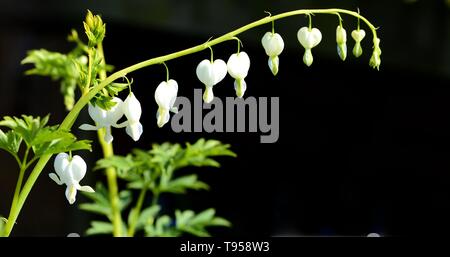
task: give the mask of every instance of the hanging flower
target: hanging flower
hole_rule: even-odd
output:
[[[97,130],[105,127],[106,132],[104,138],[107,143],[111,143],[113,139],[111,132],[111,126],[117,127],[117,122],[124,114],[122,106],[123,102],[120,98],[115,97],[111,100],[116,103],[115,105],[108,110],[104,110],[98,106],[94,106],[89,103],[88,110],[89,115],[94,121],[97,125],[84,124],[79,127],[80,129],[85,130]]]
[[[196,69],[196,74],[198,78],[205,86],[205,91],[203,95],[203,99],[206,103],[210,103],[214,98],[213,89],[214,84],[215,85],[224,79],[227,73],[227,67],[226,63],[222,60],[218,59],[213,62],[205,59],[199,63]]]
[[[173,106],[176,100],[178,88],[178,85],[176,81],[172,79],[169,80],[161,82],[157,88],[155,92],[155,99],[159,107],[157,113],[157,123],[160,128],[169,121],[170,115],[169,111],[176,113],[178,109]]]
[[[358,30],[353,30],[351,34],[352,38],[355,40],[355,44],[353,50],[353,55],[358,58],[359,57],[362,55],[363,51],[361,46],[361,42],[364,38],[366,35],[365,31],[362,29],[356,29]]]
[[[316,46],[321,42],[322,36],[322,35],[319,29],[315,28],[314,28],[303,27],[298,30],[297,36],[298,40],[303,47],[305,48],[305,52],[303,58],[303,62],[308,66],[310,66],[313,62],[313,58],[312,54],[311,49]]]
[[[341,60],[345,61],[345,60],[347,56],[347,44],[346,46],[347,39],[347,35],[346,31],[343,27],[339,25],[336,30],[336,34],[337,50],[338,54],[341,59]]]
[[[228,74],[235,79],[234,86],[237,95],[240,99],[243,96],[247,88],[245,80],[244,80],[248,73],[250,66],[250,60],[246,52],[242,51],[231,55],[227,63]]]
[[[261,41],[261,42],[266,53],[269,57],[268,61],[268,65],[274,76],[278,73],[279,67],[279,60],[278,56],[280,55],[284,48],[284,42],[282,38],[278,33],[266,32]]]
[[[372,68],[379,70],[379,67],[381,63],[381,57],[380,59],[381,52],[380,45],[379,47],[380,41],[380,39],[379,38],[375,38],[373,42],[374,44],[373,48],[374,48],[372,55],[370,59],[369,64]]]
[[[143,132],[143,127],[139,120],[141,116],[142,112],[141,105],[140,103],[133,93],[131,92],[128,96],[123,103],[123,111],[127,119],[126,124],[126,133],[135,141],[139,140],[139,139]]]
[[[84,161],[80,156],[76,155],[71,158],[67,153],[61,153],[56,156],[54,163],[54,168],[56,173],[50,173],[49,177],[59,185],[65,184],[67,187],[65,193],[65,195],[70,204],[74,203],[76,199],[77,190],[91,193],[95,191],[89,186],[80,186],[80,182],[84,177],[86,173],[87,167],[86,163]]]

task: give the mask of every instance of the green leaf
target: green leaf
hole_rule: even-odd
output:
[[[210,188],[209,187],[206,183],[199,181],[197,175],[193,174],[189,175],[183,176],[177,178],[170,181],[166,184],[162,184],[160,190],[162,192],[168,192],[180,194],[181,193],[185,193],[187,189],[201,190],[202,189],[208,190]]]
[[[79,208],[86,211],[91,212],[98,214],[103,214],[111,220],[112,218],[112,213],[110,204],[109,199],[109,193],[105,186],[101,183],[100,182],[96,184],[95,192],[94,193],[90,193],[82,192],[84,196],[85,196],[93,201],[93,203],[84,203],[79,205]]]
[[[86,235],[106,234],[112,234],[113,232],[113,226],[112,224],[108,222],[98,221],[92,221],[91,223],[91,227],[86,231]]]
[[[0,123],[0,127],[1,126],[7,127],[14,131],[23,138],[27,146],[31,147],[34,139],[42,128],[44,128],[48,121],[49,116],[48,115],[41,119],[40,117],[35,118],[31,116],[22,115],[22,118],[6,116],[4,118]]]
[[[79,207],[82,211],[83,210],[94,213],[103,215],[107,217],[110,217],[111,213],[111,209],[109,206],[105,206],[97,203],[82,203],[84,204],[80,204]]]
[[[206,166],[219,167],[220,165],[217,161],[209,157],[223,156],[227,156],[236,157],[236,154],[229,149],[230,145],[223,144],[219,141],[215,140],[210,140],[200,139],[194,144],[186,144],[186,151],[183,157],[179,162],[177,166],[180,168],[186,166],[198,166],[196,167]]]
[[[136,230],[144,228],[145,226],[149,224],[153,224],[155,218],[158,213],[160,212],[161,208],[159,205],[154,205],[152,206],[147,208],[142,211],[140,215],[136,224]]]
[[[78,60],[80,53],[76,55],[66,55],[61,53],[48,51],[44,49],[32,50],[28,52],[26,57],[22,60],[21,64],[33,64],[35,67],[25,72],[26,75],[34,75],[47,76],[54,80],[60,80],[60,91],[64,97],[64,101],[67,110],[71,110],[74,104],[75,90],[82,70],[79,66],[87,66]]]
[[[45,154],[54,154],[64,152],[80,150],[87,150],[91,151],[91,140],[83,140],[77,141],[75,136],[69,132],[60,131],[55,128],[46,128],[41,130],[36,137],[32,142],[34,152],[36,156],[41,156]]]
[[[175,212],[176,222],[176,227],[181,231],[197,236],[203,237],[210,236],[205,227],[212,226],[224,226],[228,227],[232,225],[230,222],[220,217],[215,217],[215,209],[211,208],[196,214],[191,210],[186,210],[182,212],[178,210]]]
[[[0,129],[0,148],[5,150],[7,151],[13,155],[17,155],[18,151],[19,151],[22,140],[21,136],[15,132],[16,131],[11,130],[5,133]]]

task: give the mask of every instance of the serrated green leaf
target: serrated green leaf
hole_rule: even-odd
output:
[[[190,220],[190,224],[196,226],[194,225],[201,224],[208,224],[213,218],[215,214],[215,209],[211,208],[203,211],[198,214]]]
[[[210,236],[205,227],[212,226],[224,226],[228,227],[232,225],[230,222],[220,217],[215,217],[215,210],[212,208],[203,211],[197,214],[190,210],[186,210],[182,212],[178,210],[175,212],[176,222],[176,227],[181,231],[192,234],[192,235],[204,237],[205,236]]]
[[[112,224],[108,222],[98,221],[92,221],[91,223],[91,227],[86,231],[86,235],[106,234],[112,234],[113,230],[113,226]]]
[[[105,206],[97,203],[84,203],[79,205],[79,208],[82,210],[94,213],[103,215],[107,217],[111,217],[111,209],[109,206]]]
[[[22,137],[26,144],[30,147],[32,146],[32,142],[42,128],[44,128],[48,121],[48,115],[43,118],[30,116],[22,115],[22,118],[5,116],[3,120],[0,122],[0,126],[8,127],[9,128]]]
[[[15,131],[11,130],[5,133],[0,129],[0,148],[5,150],[14,155],[16,155],[19,151],[22,140],[21,136],[16,133]]]
[[[218,226],[231,227],[231,222],[223,218],[219,217],[214,217],[209,223],[210,226]]]
[[[154,205],[143,210],[140,215],[136,224],[136,230],[144,228],[145,226],[149,224],[153,224],[155,218],[158,213],[160,212],[161,208],[159,205]]]
[[[26,75],[34,75],[47,76],[54,80],[60,80],[60,91],[64,97],[64,102],[67,110],[71,110],[75,100],[75,90],[77,86],[77,82],[80,78],[82,69],[78,66],[83,65],[77,60],[81,53],[78,51],[72,51],[72,53],[67,55],[61,53],[48,51],[44,49],[32,50],[27,53],[27,57],[22,60],[21,64],[33,64],[35,67],[25,72]]]
[[[197,175],[193,174],[189,175],[183,176],[177,178],[170,181],[166,184],[162,184],[160,190],[162,192],[181,193],[185,193],[187,189],[199,190],[204,189],[208,191],[209,187],[206,183],[199,181]]]

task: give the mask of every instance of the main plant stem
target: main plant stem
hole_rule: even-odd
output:
[[[107,183],[109,191],[109,195],[111,207],[112,216],[113,232],[113,236],[118,237],[123,235],[122,230],[122,219],[120,209],[120,202],[118,185],[117,180],[117,175],[116,171],[114,167],[107,167],[105,171],[107,178]],[[104,139],[105,128],[98,131],[98,136],[99,142],[102,148],[104,158],[112,157],[114,154],[112,142],[108,144]],[[106,65],[102,43],[99,43],[97,47],[98,54],[100,55],[102,65]],[[106,80],[106,72],[104,68],[100,70],[99,75],[101,81]]]
[[[373,39],[377,38],[376,28],[367,19],[356,12],[336,8],[332,9],[313,9],[297,10],[266,17],[246,25],[210,41],[184,50],[158,57],[149,59],[118,71],[112,74],[106,78],[100,83],[79,99],[60,125],[59,129],[64,130],[70,130],[79,114],[86,104],[102,89],[117,79],[122,77],[132,72],[151,65],[157,64],[188,55],[204,50],[212,46],[232,39],[236,36],[246,31],[264,24],[270,23],[276,20],[291,16],[310,14],[331,14],[342,13],[350,15],[360,19],[369,27],[373,35]],[[20,211],[27,197],[40,174],[52,155],[48,154],[41,157],[31,173],[22,190],[15,210],[11,212],[10,217],[5,228],[5,236],[9,235]]]

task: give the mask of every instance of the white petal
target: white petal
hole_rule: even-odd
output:
[[[143,132],[143,128],[141,123],[137,122],[133,123],[130,123],[126,128],[126,132],[134,141],[138,141]]]
[[[63,185],[64,184],[55,173],[50,173],[49,176],[51,179],[59,185]]]
[[[54,168],[56,173],[60,178],[60,179],[63,183],[67,181],[64,180],[64,172],[69,164],[69,155],[66,153],[60,153],[55,157],[54,164]]]
[[[322,36],[321,31],[316,28],[312,28],[310,31],[308,27],[304,27],[300,28],[297,34],[298,41],[299,41],[302,46],[306,49],[310,49],[316,46],[321,42]]]
[[[238,79],[243,79],[247,76],[250,66],[250,60],[248,56],[245,52],[241,51],[239,54],[232,54],[228,60],[227,64],[228,72],[233,78]]]
[[[79,129],[89,131],[96,130],[100,129],[96,126],[95,126],[88,124],[82,124],[79,128]]]
[[[214,85],[215,85],[224,79],[227,73],[227,64],[223,61],[224,60],[218,59],[214,61],[213,66],[214,81]]]
[[[159,108],[157,112],[157,123],[158,127],[162,127],[164,125],[169,121],[170,117],[169,111],[168,110],[163,108]]]
[[[86,192],[93,193],[95,192],[93,188],[89,186],[80,186],[78,190]]]
[[[311,64],[312,66],[313,60],[313,56],[311,50],[306,48],[305,51],[303,58],[303,62],[309,67]]]
[[[204,84],[208,86],[213,86],[214,84],[214,75],[213,66],[210,60],[206,60],[206,59],[199,63],[196,69],[196,74],[199,80]]]
[[[164,81],[160,83],[155,91],[155,100],[160,108],[170,109],[173,105],[175,101],[177,94],[178,89],[178,85],[176,81],[171,79],[168,82]]]
[[[72,170],[72,177],[75,181],[79,182],[85,175],[86,174],[87,166],[85,162],[79,155],[75,155],[72,159],[70,163],[70,164],[72,167],[71,172]]]
[[[362,29],[358,30],[353,30],[351,34],[352,38],[356,41],[354,42],[361,42],[364,38],[366,35],[365,31]]]
[[[336,31],[336,40],[337,44],[345,44],[347,40],[347,34],[345,29],[340,26],[337,26]]]
[[[111,100],[116,103],[113,107],[110,108],[110,110],[106,111],[106,120],[105,124],[110,125],[116,124],[120,118],[124,115],[123,104],[122,100],[120,98],[116,97],[115,97]]]
[[[234,86],[236,93],[236,94],[238,98],[242,98],[247,88],[247,86],[245,80],[241,79],[243,80],[237,80],[234,82]]]
[[[139,121],[140,118],[142,113],[141,105],[140,103],[133,93],[130,93],[123,103],[123,111],[125,115],[129,121]]]
[[[90,116],[98,125],[102,126],[107,116],[106,111],[102,109],[97,105],[98,106],[93,106],[93,105],[89,103],[88,108],[88,112]]]
[[[214,95],[212,87],[206,86],[203,96],[203,99],[205,103],[211,103],[213,101],[214,97]]]
[[[279,65],[279,60],[278,56],[273,56],[275,57],[269,57],[268,61],[268,65],[274,76],[275,75],[278,73]]]
[[[284,42],[282,38],[278,33],[266,32],[261,41],[265,51],[268,56],[276,56],[280,55],[284,48]]]
[[[75,202],[76,198],[77,190],[75,185],[70,185],[66,187],[65,195],[70,204],[73,204]]]

